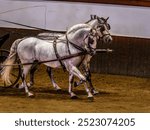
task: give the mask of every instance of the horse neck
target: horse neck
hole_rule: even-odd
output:
[[[86,24],[88,24],[93,28],[94,28],[98,25],[98,21],[99,20],[95,19],[90,21]]]
[[[69,41],[81,47],[85,45],[85,41],[84,43],[85,38],[89,35],[90,28],[85,28],[83,29],[84,28],[78,30],[78,31],[71,33],[67,35]]]

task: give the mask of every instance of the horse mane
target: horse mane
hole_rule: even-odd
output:
[[[100,17],[96,15],[91,15],[91,19],[84,23],[87,24],[93,20],[97,20],[96,19],[101,23],[105,23],[106,21],[107,20],[103,17]]]
[[[90,28],[92,27],[87,24],[79,24],[72,26],[66,33],[66,34],[70,42],[77,44],[81,43],[84,44],[82,43],[84,38],[87,37],[87,36],[92,28]]]
[[[78,24],[70,28],[67,32],[67,34],[73,33],[81,29],[85,28],[89,28],[90,26],[86,24]]]

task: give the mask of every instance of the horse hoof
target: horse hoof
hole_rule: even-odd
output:
[[[99,91],[93,90],[92,94],[95,95],[99,94]]]
[[[24,87],[25,86],[21,85],[17,88],[19,89],[23,89]]]
[[[61,88],[60,89],[56,89],[57,92],[61,92],[62,91]]]
[[[32,87],[33,85],[33,83],[27,83],[28,88],[29,87]]]
[[[88,100],[92,102],[94,101],[94,97],[92,96],[93,97],[88,97]]]
[[[19,88],[19,84],[20,83],[16,84],[13,88]]]
[[[32,93],[28,93],[28,97],[33,98],[36,96]]]
[[[75,95],[71,96],[71,99],[77,99],[79,98]]]

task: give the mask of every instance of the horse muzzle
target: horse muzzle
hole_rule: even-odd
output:
[[[113,39],[112,38],[110,34],[107,34],[103,36],[103,39],[104,43],[111,43]]]

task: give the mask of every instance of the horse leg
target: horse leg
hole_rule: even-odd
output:
[[[70,72],[72,74],[76,76],[82,81],[83,81],[85,85],[85,89],[88,95],[88,98],[93,98],[93,96],[89,88],[88,87],[87,83],[85,82],[87,81],[85,76],[83,76],[79,70],[74,66],[72,66]]]
[[[85,62],[82,66],[82,68],[85,74],[87,80],[90,87],[91,92],[95,95],[99,93],[97,90],[95,90],[94,86],[93,86],[91,78],[90,65],[89,63]]]
[[[30,83],[26,84],[30,87],[34,85],[34,76],[36,69],[37,71],[38,64],[33,64],[30,71]]]
[[[69,74],[69,87],[68,91],[71,96],[72,99],[76,99],[77,98],[76,94],[74,94],[72,90],[73,86],[74,76],[73,74]]]
[[[23,70],[21,78],[22,78],[22,85],[23,85],[25,89],[25,93],[27,93],[28,97],[30,97],[34,96],[29,90],[27,85],[26,78],[29,71],[32,65],[25,65],[27,66],[23,66]]]
[[[85,89],[88,94],[88,99],[93,100],[94,99],[90,89],[85,81],[84,85]]]
[[[49,76],[53,86],[55,90],[60,91],[58,90],[62,90],[61,89],[56,83],[54,79],[54,78],[51,67],[47,67],[47,72]]]
[[[31,66],[30,75],[30,83],[27,83],[27,86],[30,87],[34,85],[34,74],[37,69],[38,64],[34,64]],[[20,89],[24,88],[24,84],[22,83],[18,88]]]

